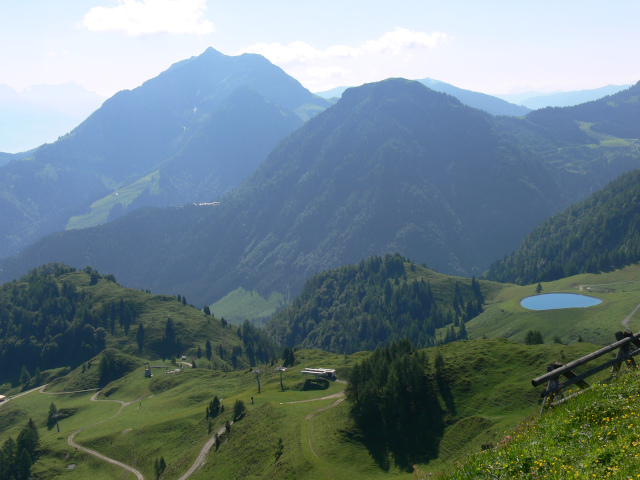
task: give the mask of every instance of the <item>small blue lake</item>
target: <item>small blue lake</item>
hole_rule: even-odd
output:
[[[601,299],[579,294],[567,293],[550,293],[537,295],[525,298],[521,302],[521,306],[527,309],[534,310],[566,309],[567,308],[584,308],[596,305],[602,303]]]

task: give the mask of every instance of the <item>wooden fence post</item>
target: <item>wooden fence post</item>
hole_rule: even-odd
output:
[[[554,406],[567,400],[579,393],[575,393],[565,398],[563,389],[574,384],[582,390],[591,387],[584,379],[607,368],[611,367],[612,374],[618,373],[623,362],[629,370],[637,367],[633,356],[640,353],[640,333],[633,334],[630,330],[623,332],[615,332],[616,342],[609,345],[570,363],[565,365],[557,361],[546,366],[547,373],[532,380],[533,387],[541,385],[544,381],[548,381],[545,391],[541,393],[542,399],[541,413],[543,413],[547,401],[552,402]],[[576,374],[573,369],[609,352],[618,348],[615,359],[608,361],[581,374]],[[560,383],[560,376],[566,377],[567,381]],[[560,400],[553,402],[556,395],[560,395]],[[631,344],[637,348],[632,350]]]

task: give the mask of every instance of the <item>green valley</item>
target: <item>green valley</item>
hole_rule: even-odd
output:
[[[72,357],[75,368],[40,369],[39,381],[47,384],[42,391],[34,376],[24,384],[17,379],[18,369],[0,389],[9,400],[0,404],[0,450],[10,437],[15,439],[30,417],[38,429],[41,444],[31,472],[41,478],[111,478],[124,474],[122,467],[111,465],[79,448],[89,449],[137,470],[146,478],[156,478],[156,463],[164,459],[163,478],[180,478],[197,462],[190,478],[409,478],[414,466],[426,473],[447,472],[489,443],[495,445],[539,410],[539,388],[530,387],[530,380],[544,372],[545,365],[554,361],[568,362],[611,342],[615,331],[640,302],[640,265],[602,274],[586,274],[541,284],[541,293],[570,291],[597,296],[604,301],[598,306],[582,309],[531,311],[520,306],[520,299],[535,294],[536,285],[522,286],[478,281],[484,301],[483,311],[465,322],[469,339],[416,350],[405,341],[380,344],[375,352],[362,351],[348,355],[294,347],[281,387],[278,367],[283,361],[248,323],[238,328],[189,306],[184,298],[159,296],[119,286],[111,276],[103,276],[92,270],[75,271],[63,266],[48,266],[2,288],[14,301],[4,304],[12,321],[1,328],[9,332],[36,304],[22,304],[20,291],[51,291],[52,280],[68,295],[73,284],[82,321],[90,325],[92,309],[99,320],[102,306],[123,301],[124,309],[137,312],[127,335],[116,316],[115,334],[109,334],[109,312],[107,317],[106,349],[90,357]],[[327,287],[327,281],[352,276],[365,284],[378,281],[376,275],[365,275],[369,268],[379,269],[383,287],[390,278],[392,291],[427,279],[434,298],[454,298],[457,284],[461,295],[473,298],[474,281],[439,274],[394,255],[327,272],[310,281],[296,309]],[[374,430],[357,420],[363,411],[354,398],[354,388],[369,406],[378,405],[382,412],[402,411],[409,398],[395,395],[412,381],[409,372],[414,372],[430,394],[431,427],[421,432],[422,441],[399,448],[394,435],[404,435],[407,420],[397,417]],[[167,354],[167,313],[175,322],[175,329],[185,361]],[[304,367],[335,368],[339,382],[316,380],[300,373]],[[338,311],[358,284],[345,284],[329,310]],[[528,330],[540,331],[545,344],[526,345],[522,343]],[[208,407],[215,396],[225,408],[208,419]],[[141,351],[136,342],[136,325],[144,325],[146,340]],[[446,326],[436,329],[434,343],[445,342]],[[49,419],[54,403],[61,431]],[[237,401],[241,401],[247,411],[233,418]],[[399,360],[404,366],[384,366],[383,358]],[[201,466],[196,460],[208,443],[210,447]],[[207,359],[206,339],[213,345],[211,361]],[[254,369],[260,369],[260,392]],[[385,387],[373,389],[374,382],[384,382]],[[144,373],[148,361],[152,378]],[[399,308],[403,297],[395,296]]]
[[[336,478],[407,478],[407,465],[399,467],[384,446],[368,443],[349,415],[349,402],[341,401],[344,384],[310,381],[298,372],[304,365],[337,368],[339,379],[347,374],[354,364],[367,356],[363,352],[349,357],[316,351],[298,350],[296,354],[296,366],[284,373],[284,392],[280,387],[279,375],[268,365],[262,365],[261,393],[258,394],[256,379],[249,370],[233,372],[186,368],[177,374],[165,375],[163,369],[153,369],[153,378],[144,378],[144,368],[140,368],[107,385],[93,402],[94,392],[50,395],[63,386],[52,384],[42,393],[38,391],[16,398],[1,406],[2,417],[12,419],[0,429],[0,443],[16,433],[30,417],[39,427],[42,449],[32,472],[47,478],[62,476],[81,478],[91,475],[98,479],[120,474],[117,469],[70,447],[66,441],[72,433],[103,419],[110,419],[82,431],[73,437],[76,443],[136,468],[147,478],[153,478],[155,459],[164,457],[167,467],[164,478],[178,478],[189,469],[209,437],[231,419],[235,400],[243,400],[247,413],[235,422],[212,448],[204,464],[191,478],[323,478],[330,475]],[[438,379],[438,398],[444,412],[444,429],[437,441],[439,456],[425,467],[436,471],[478,449],[480,444],[495,440],[504,429],[513,427],[536,407],[537,393],[525,384],[551,359],[558,358],[561,350],[570,355],[581,355],[594,347],[586,344],[565,347],[554,345],[526,347],[503,340],[480,340],[471,342],[456,342],[440,348],[425,351],[433,377]],[[204,409],[215,394],[220,397],[225,410],[209,424]],[[70,416],[59,419],[60,430],[47,427],[46,421],[51,402]],[[445,363],[436,375],[433,361],[439,354]],[[111,418],[121,406],[116,401],[130,402],[117,417]],[[492,373],[499,365],[501,374]],[[279,438],[284,446],[279,452]]]

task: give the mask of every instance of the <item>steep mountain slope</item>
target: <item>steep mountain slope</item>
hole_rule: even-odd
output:
[[[605,100],[566,109],[533,112],[523,119],[492,116],[460,104],[455,98],[433,91],[418,83],[397,78],[345,91],[341,100],[283,140],[243,185],[222,198],[221,205],[133,212],[110,225],[79,232],[54,235],[0,264],[0,279],[11,279],[40,264],[56,260],[82,268],[88,264],[118,276],[125,284],[170,293],[186,293],[199,304],[211,303],[239,287],[267,295],[275,290],[291,298],[313,274],[387,252],[397,252],[444,273],[471,276],[487,269],[490,261],[514,250],[528,232],[544,219],[586,196],[614,176],[639,164],[635,140],[599,133],[592,128],[621,125],[611,131],[622,136],[626,119],[633,118],[640,104],[632,102],[638,86]],[[598,111],[603,111],[607,122],[598,121]],[[597,120],[586,129],[586,120]]]
[[[527,153],[502,138],[490,115],[462,105],[454,97],[432,91],[417,82],[394,79],[348,90],[340,101],[280,143],[252,177],[214,208],[188,208],[138,214],[108,228],[51,237],[24,252],[20,258],[3,262],[4,276],[10,278],[22,262],[41,264],[45,257],[80,265],[88,264],[115,274],[125,283],[159,291],[187,292],[199,302],[215,300],[239,286],[264,291],[299,291],[305,279],[322,270],[356,262],[369,255],[395,251],[448,273],[470,274],[484,270],[488,260],[515,246],[529,229],[563,204],[563,194],[549,172]]]
[[[83,228],[103,223],[142,206],[178,205],[191,202],[209,203],[220,198],[224,193],[247,177],[268,154],[278,141],[303,123],[298,116],[267,100],[249,87],[240,87],[234,91],[213,111],[199,122],[196,133],[192,134],[176,154],[165,161],[149,176],[118,190],[118,195],[110,194],[94,202],[88,212],[70,219],[67,228]]]
[[[637,105],[640,101],[640,81],[633,86],[618,93],[601,98],[597,100],[566,108],[555,108],[551,107],[531,112],[526,118],[528,122],[544,128],[549,135],[553,130],[565,136],[559,140],[569,143],[575,141],[581,134],[583,139],[596,138],[596,134],[603,134],[624,139],[640,139],[640,109]]]
[[[640,170],[634,170],[621,176],[585,200],[548,219],[534,229],[523,241],[519,248],[508,257],[492,264],[485,276],[493,280],[523,284],[553,280],[581,273],[594,273],[631,264],[640,260]]]
[[[119,92],[69,134],[52,144],[40,147],[28,161],[11,163],[0,168],[0,210],[8,212],[0,226],[5,234],[0,240],[0,256],[12,253],[45,234],[64,228],[73,215],[86,214],[89,206],[122,188],[130,189],[127,196],[101,208],[107,212],[119,202],[122,210],[135,201],[135,205],[168,205],[178,201],[211,201],[245,177],[280,139],[301,124],[303,118],[326,107],[329,103],[313,95],[280,69],[258,55],[226,56],[210,48],[201,55],[178,63],[134,90]],[[207,165],[207,172],[195,171],[188,183],[183,180],[177,185],[165,182],[163,186],[153,185],[153,195],[144,195],[149,183],[135,184],[159,169],[173,158],[182,155],[184,161],[185,149],[190,158],[185,164]],[[219,137],[215,144],[195,148],[201,136],[211,136],[211,130],[222,125],[246,124],[246,129]],[[255,150],[246,149],[231,161],[229,152],[235,150],[240,138],[244,144],[253,135]],[[257,95],[231,95],[240,87],[253,89]],[[99,215],[78,224],[84,227],[107,219]],[[259,129],[269,124],[264,133]],[[206,193],[206,199],[196,197]],[[231,173],[228,180],[223,172]],[[239,119],[246,112],[247,118]]]

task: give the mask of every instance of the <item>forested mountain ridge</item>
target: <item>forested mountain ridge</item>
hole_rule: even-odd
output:
[[[549,173],[517,145],[502,139],[491,115],[465,106],[451,96],[435,92],[418,83],[399,78],[347,90],[341,100],[283,140],[245,183],[225,197],[216,209],[190,208],[142,213],[96,230],[58,234],[27,249],[18,258],[4,260],[2,278],[10,279],[22,261],[45,263],[45,258],[79,266],[88,264],[112,272],[126,284],[163,292],[185,291],[199,303],[212,301],[241,286],[249,290],[298,292],[307,278],[322,270],[356,262],[370,255],[396,251],[447,273],[471,274],[485,270],[487,259],[503,254],[504,244],[516,246],[533,221],[545,219],[561,203],[562,193]]]
[[[306,90],[295,80],[259,55],[225,56],[209,47],[202,55],[180,62],[136,89],[118,92],[69,134],[52,143],[41,146],[25,161],[15,161],[0,167],[0,209],[5,213],[0,220],[0,226],[5,234],[0,240],[0,256],[11,254],[45,234],[65,228],[72,216],[85,215],[69,227],[82,227],[102,223],[129,208],[147,205],[161,206],[189,202],[212,202],[247,176],[280,139],[302,124],[303,120],[330,104]],[[177,164],[183,164],[182,176],[174,176]],[[239,88],[252,90],[254,95],[235,93]],[[127,190],[116,199],[119,189]],[[197,167],[192,174],[187,169]]]
[[[509,102],[498,97],[463,89],[441,81],[429,78],[415,80],[435,91],[445,93],[454,97],[467,106],[481,110],[493,115],[521,116],[526,114],[531,111],[529,108]],[[338,87],[324,92],[315,93],[323,98],[337,100],[347,88],[353,87]]]
[[[156,295],[119,286],[112,274],[104,276],[89,267],[80,271],[61,264],[49,264],[34,270],[20,280],[0,285],[0,363],[4,366],[0,372],[0,383],[24,384],[25,371],[29,379],[46,370],[58,368],[74,368],[110,347],[127,354],[150,359],[178,357],[184,355],[223,370],[267,360],[271,357],[270,347],[261,334],[248,324],[238,328],[188,305],[186,297]]]
[[[224,197],[220,206],[139,211],[95,229],[53,235],[15,257],[1,261],[0,279],[9,280],[37,265],[55,260],[81,268],[88,264],[104,271],[112,271],[124,284],[170,293],[185,292],[199,304],[211,303],[239,287],[268,294],[275,291],[295,295],[314,273],[356,262],[371,255],[397,252],[444,273],[472,276],[485,271],[490,261],[512,251],[536,224],[603,185],[606,180],[639,162],[632,140],[596,141],[582,129],[572,110],[553,109],[549,126],[526,119],[495,117],[465,106],[451,96],[435,92],[420,84],[399,78],[347,90],[339,101],[281,141],[247,181]],[[573,144],[549,134],[557,117],[578,133]],[[633,88],[616,99],[633,97]]]
[[[326,350],[338,353],[352,353],[386,346],[406,338],[416,347],[425,347],[467,338],[464,324],[483,311],[484,299],[494,288],[489,281],[478,282],[475,278],[448,277],[413,263],[397,254],[388,254],[383,257],[373,256],[354,265],[345,266],[315,275],[305,283],[305,287],[292,304],[274,315],[265,325],[265,330],[276,345]],[[438,337],[435,330],[445,328],[447,332]]]
[[[522,284],[549,281],[582,273],[595,273],[625,266],[640,260],[640,170],[634,170],[621,176],[585,200],[572,206],[544,221],[525,237],[520,247],[509,256],[492,264],[484,276],[492,280]]]
[[[588,123],[591,131],[620,138],[631,139],[640,138],[640,110],[637,105],[640,100],[640,81],[634,85],[614,94],[606,96],[600,99],[569,107],[549,107],[531,112],[526,117],[528,121],[545,127],[548,131],[554,128],[566,131],[573,120],[573,132],[583,131],[585,135],[584,139],[588,139],[588,134],[583,126],[575,121]],[[568,144],[573,140],[573,136],[569,135],[564,140]]]

